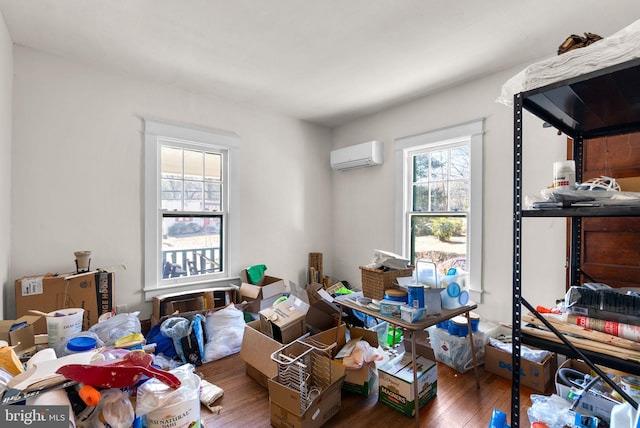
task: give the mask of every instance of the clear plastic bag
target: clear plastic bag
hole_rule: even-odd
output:
[[[530,397],[533,405],[527,411],[527,413],[530,423],[539,422],[545,423],[550,428],[563,428],[566,426],[573,427],[575,420],[575,412],[570,409],[571,404],[559,396],[554,394],[550,396],[532,394]]]
[[[116,340],[133,333],[141,333],[141,326],[139,318],[138,319],[139,312],[133,312],[131,313],[124,313],[118,314],[103,321],[101,321],[89,328],[89,331],[97,334],[100,339],[104,342],[105,346],[113,346]]]

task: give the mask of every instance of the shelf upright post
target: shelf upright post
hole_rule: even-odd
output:
[[[573,217],[570,219],[571,231],[570,255],[571,259],[569,281],[569,286],[575,286],[580,285],[581,279],[582,228],[582,217]],[[575,164],[576,178],[576,182],[581,183],[583,172],[584,141],[582,135],[577,135],[573,137],[573,157]]]
[[[514,172],[513,217],[513,253],[512,316],[512,387],[511,410],[511,428],[518,428],[520,419],[520,396],[521,342],[521,270],[522,206],[522,157],[523,153],[522,144],[523,130],[522,132],[523,120],[522,113],[523,109],[522,100],[522,93],[514,95]]]

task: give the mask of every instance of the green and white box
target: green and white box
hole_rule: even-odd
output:
[[[411,354],[405,353],[378,367],[379,394],[378,401],[384,403],[410,417],[415,416],[415,404],[413,384],[414,380]],[[437,395],[437,363],[417,355],[416,360],[417,368],[419,399],[420,407]]]

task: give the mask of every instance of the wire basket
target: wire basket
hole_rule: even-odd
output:
[[[396,288],[396,279],[399,277],[403,277],[412,276],[413,272],[413,268],[389,270],[360,266],[362,277],[362,291],[364,296],[370,298],[380,300],[384,298],[384,294],[386,289]]]
[[[278,370],[276,380],[279,383],[300,393],[300,411],[302,415],[311,404],[314,398],[331,385],[331,350],[336,346],[335,342],[329,346],[306,338],[305,342],[297,340],[271,354],[271,359],[277,363]]]

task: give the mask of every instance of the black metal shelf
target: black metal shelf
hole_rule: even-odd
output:
[[[640,363],[611,356],[588,350],[578,347],[582,353],[594,363],[597,364],[626,372],[636,375],[640,375]],[[534,347],[551,351],[567,356],[569,358],[577,359],[581,357],[568,347],[566,345],[542,338],[522,333],[522,341],[523,343]]]
[[[587,139],[608,135],[623,134],[640,130],[640,58],[639,58],[553,84],[523,92],[523,107],[540,118],[571,137]]]
[[[607,207],[580,207],[558,208],[538,209],[526,210],[522,211],[522,216],[525,217],[635,217],[640,216],[640,207],[636,206],[611,206]]]
[[[527,110],[552,126],[573,138],[573,158],[576,163],[576,180],[581,180],[582,170],[583,145],[587,139],[640,131],[640,58],[514,95],[514,139],[513,242],[512,327],[513,342],[512,373],[519,373],[521,369],[521,347],[523,343],[566,355],[571,358],[584,358],[586,363],[601,376],[605,376],[595,364],[601,365],[640,375],[640,364],[592,351],[577,348],[552,326],[545,324],[563,343],[523,334],[521,327],[522,308],[526,307],[544,323],[544,320],[522,296],[522,231],[524,218],[547,217],[570,218],[571,228],[570,283],[579,280],[580,274],[582,217],[640,217],[640,207],[630,206],[580,207],[523,210],[523,109]],[[516,428],[520,427],[520,376],[514,376],[512,382],[511,427]],[[639,405],[611,381],[610,385],[634,406]]]

